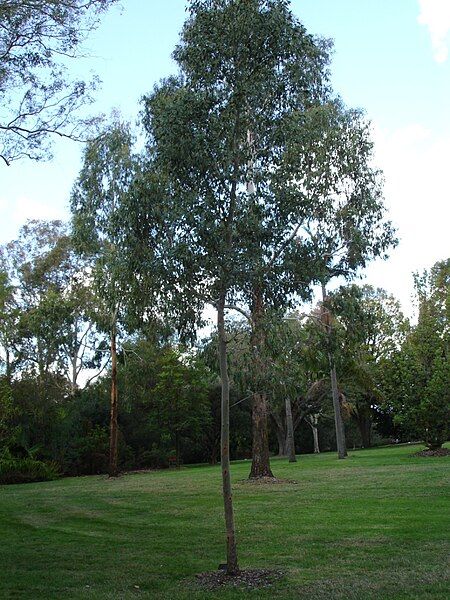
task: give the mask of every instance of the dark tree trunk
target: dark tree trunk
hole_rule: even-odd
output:
[[[267,401],[266,394],[253,393],[252,416],[253,435],[252,456],[252,463],[249,478],[273,477],[270,465],[270,460],[268,436]]]
[[[118,475],[118,397],[117,374],[117,359],[116,336],[116,323],[114,322],[111,328],[111,389],[110,412],[110,442],[109,465],[109,477],[115,477]]]
[[[218,348],[221,383],[221,462],[224,508],[226,529],[227,549],[227,574],[234,575],[239,572],[235,534],[230,468],[229,429],[229,382],[224,311],[225,313],[225,294],[222,293],[217,307],[218,343]]]
[[[263,355],[265,340],[262,319],[264,314],[263,299],[260,290],[256,289],[254,294],[255,298],[252,310],[253,329],[251,339],[251,343],[254,354],[254,391],[252,399],[252,426],[253,430],[252,463],[249,478],[273,477],[270,465],[269,438],[268,433],[268,415],[267,398],[266,393],[261,390],[263,383],[260,376],[265,372]]]
[[[289,462],[296,462],[295,447],[294,430],[292,414],[291,402],[289,397],[286,397],[285,402],[286,416],[287,432],[286,441],[286,445],[287,453],[289,458]]]
[[[11,361],[10,352],[8,348],[6,348],[5,367],[5,371],[6,379],[9,385],[11,385],[12,379],[12,366]]]
[[[345,433],[344,425],[341,410],[337,380],[336,370],[332,360],[332,355],[329,356],[330,362],[330,374],[332,390],[332,394],[334,414],[335,418],[336,440],[338,456],[339,459],[343,459],[348,456],[346,448]]]
[[[371,448],[371,440],[372,420],[370,416],[362,413],[358,413],[357,418],[357,422],[358,428],[360,432],[362,443],[363,448]]]

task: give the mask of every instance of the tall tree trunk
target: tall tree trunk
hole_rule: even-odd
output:
[[[277,427],[276,431],[278,446],[278,456],[281,457],[286,456],[286,444],[287,436],[285,431]]]
[[[289,455],[289,462],[296,462],[295,448],[294,429],[293,423],[291,403],[290,398],[286,395],[285,402],[286,415],[287,433],[286,442],[288,457]]]
[[[336,439],[338,458],[343,459],[347,457],[347,454],[345,438],[345,432],[340,405],[339,394],[336,371],[334,360],[331,350],[329,350],[328,357],[330,368],[330,374],[332,393],[332,397],[335,421]],[[331,316],[324,306],[323,307],[322,314],[324,326],[326,327],[329,343],[331,340]],[[322,299],[324,304],[326,300],[326,289],[324,284],[322,284]]]
[[[277,438],[278,446],[278,457],[286,456],[286,437],[287,437],[285,425],[283,421],[283,416],[271,409],[270,414],[274,425]]]
[[[269,438],[268,433],[268,417],[267,394],[260,389],[262,387],[261,376],[265,371],[265,367],[263,357],[265,340],[262,320],[264,312],[263,301],[262,295],[260,289],[255,289],[255,298],[252,310],[253,329],[251,339],[251,343],[254,354],[254,391],[252,399],[252,424],[253,432],[252,455],[252,463],[249,478],[273,477],[270,465]]]
[[[118,474],[118,397],[117,374],[117,356],[116,337],[117,333],[116,328],[116,322],[114,318],[111,328],[111,389],[110,412],[110,443],[109,466],[109,477],[116,477]]]
[[[270,465],[270,460],[268,436],[267,401],[266,393],[253,393],[252,412],[253,439],[252,450],[252,463],[249,478],[273,477]]]
[[[5,371],[6,379],[9,385],[11,385],[12,381],[12,364],[11,359],[10,352],[8,348],[6,348],[6,354],[5,361],[6,369]]]
[[[330,373],[334,414],[335,418],[336,440],[338,456],[339,459],[343,459],[347,457],[346,443],[345,438],[345,432],[341,409],[337,380],[336,371],[331,354],[329,355],[330,367]]]
[[[224,510],[225,516],[227,548],[227,572],[230,576],[239,573],[234,521],[230,468],[229,427],[229,382],[225,326],[225,295],[223,292],[219,299],[217,310],[218,342],[218,348],[221,383],[221,464],[223,491]]]
[[[74,353],[71,358],[71,379],[70,383],[71,393],[72,396],[75,396],[77,389],[77,359],[78,357],[76,353]]]

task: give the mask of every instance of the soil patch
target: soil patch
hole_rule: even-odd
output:
[[[450,456],[450,450],[446,448],[438,448],[440,449],[432,450],[428,449],[416,453],[412,456],[423,457],[437,457]]]
[[[234,587],[232,588],[244,587],[248,589],[265,588],[269,587],[284,576],[283,572],[278,570],[260,569],[242,569],[237,575],[231,576],[227,575],[226,571],[222,570],[197,574],[196,579],[197,583],[201,588],[209,590],[215,590],[224,587]]]

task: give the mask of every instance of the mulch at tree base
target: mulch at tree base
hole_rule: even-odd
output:
[[[414,454],[413,456],[422,457],[437,457],[450,456],[450,450],[446,448],[438,448],[440,449],[432,450],[428,449],[426,450],[420,451]]]
[[[270,587],[274,583],[279,580],[284,576],[283,572],[278,570],[260,569],[242,569],[237,575],[230,576],[223,570],[201,573],[196,575],[196,582],[199,587],[209,590],[214,590],[223,587],[244,587],[249,589],[264,588]]]
[[[237,481],[240,484],[251,484],[255,485],[272,484],[298,484],[298,482],[294,480],[290,479],[271,477],[261,477],[257,478],[249,478]]]

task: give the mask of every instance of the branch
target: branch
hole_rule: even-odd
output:
[[[252,318],[251,315],[244,310],[239,307],[235,305],[225,305],[224,308],[228,310],[234,310],[238,312],[244,316],[253,328],[254,323]]]

